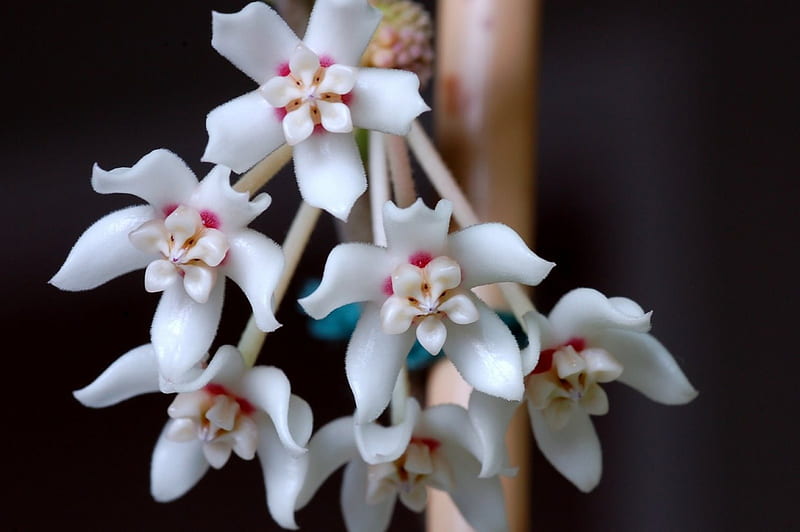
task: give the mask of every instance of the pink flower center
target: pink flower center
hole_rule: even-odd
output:
[[[412,255],[408,258],[409,263],[419,268],[423,268],[429,264],[433,258],[433,257],[430,253],[423,251],[418,251]]]
[[[242,414],[249,415],[253,413],[256,409],[250,402],[243,398],[237,396],[229,391],[222,385],[214,383],[209,383],[202,389],[212,396],[225,395],[235,400],[238,404]]]
[[[537,364],[531,373],[532,374],[537,374],[544,373],[550,370],[552,366],[554,354],[559,350],[565,347],[569,346],[579,353],[586,348],[586,342],[584,338],[572,338],[565,343],[556,347],[542,350]]]
[[[413,436],[410,441],[410,444],[415,444],[427,446],[430,452],[436,451],[441,445],[441,443],[438,439],[423,437],[419,437]]]
[[[200,214],[202,222],[205,227],[214,229],[218,229],[220,225],[219,219],[217,215],[211,211],[207,210],[203,210]]]

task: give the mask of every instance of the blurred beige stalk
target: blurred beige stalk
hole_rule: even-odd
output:
[[[512,227],[532,246],[534,229],[534,205],[535,153],[537,126],[536,107],[538,96],[538,51],[541,5],[540,0],[440,0],[437,5],[437,28],[436,79],[434,108],[437,145],[449,167],[461,183],[482,221],[500,221]],[[531,432],[525,409],[520,408],[507,437],[512,463],[521,467],[515,479],[503,479],[511,531],[518,532],[532,530],[529,509]],[[431,371],[428,384],[428,405],[448,402],[466,405],[470,389],[448,361],[436,365]],[[428,504],[427,529],[433,532],[457,532],[471,530],[446,494],[432,490]],[[479,295],[495,308],[505,306],[498,290],[484,290]]]

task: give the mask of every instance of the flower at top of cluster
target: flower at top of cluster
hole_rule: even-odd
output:
[[[519,350],[512,334],[499,317],[470,291],[472,287],[499,282],[518,282],[530,285],[538,284],[554,265],[536,256],[513,229],[497,223],[475,225],[448,235],[452,203],[442,199],[433,211],[418,200],[411,206],[402,210],[389,201],[384,206],[384,225],[388,244],[386,248],[360,243],[339,244],[329,255],[321,283],[315,292],[299,302],[313,318],[322,318],[336,308],[352,302],[366,302],[348,347],[346,358],[346,372],[357,405],[356,418],[360,424],[377,418],[388,404],[397,375],[415,339],[433,356],[443,349],[467,381],[481,391],[510,400],[523,398],[523,375]]]
[[[581,288],[565,294],[547,317],[533,311],[525,316],[529,331],[536,330],[540,335],[541,344],[537,343],[538,357],[532,352],[523,357],[523,369],[530,372],[526,379],[526,398],[533,431],[538,446],[555,468],[582,491],[590,491],[599,483],[602,468],[600,444],[589,415],[605,415],[609,408],[608,398],[600,384],[617,380],[634,388],[653,400],[668,405],[686,404],[698,395],[667,349],[650,334],[650,313],[645,313],[638,304],[629,299],[620,297],[607,298],[595,289]],[[473,418],[494,419],[496,423],[508,422],[515,406],[473,393],[470,403],[470,414]]]
[[[294,521],[294,509],[303,481],[303,469],[298,467],[298,458],[305,454],[313,423],[311,411],[306,401],[290,393],[290,384],[285,374],[275,367],[259,366],[247,368],[238,350],[231,346],[222,346],[202,373],[194,380],[178,387],[182,392],[177,395],[167,410],[170,418],[163,430],[154,449],[151,467],[151,493],[158,502],[167,502],[182,496],[195,485],[210,467],[221,468],[232,452],[248,461],[258,454],[267,490],[267,504],[273,518],[284,528],[297,528]],[[73,393],[83,405],[98,408],[112,405],[139,394],[159,391],[159,378],[156,354],[151,343],[131,350],[113,363],[90,385]]]
[[[237,192],[230,186],[228,169],[218,165],[200,182],[180,158],[168,150],[160,149],[147,154],[132,167],[104,171],[95,164],[91,184],[98,193],[129,193],[144,199],[149,205],[129,207],[103,217],[85,231],[75,244],[63,265],[50,282],[63,290],[83,290],[93,288],[129,271],[145,267],[145,289],[149,292],[163,292],[152,323],[151,338],[158,357],[164,391],[170,391],[172,384],[192,379],[200,370],[198,364],[206,355],[215,335],[222,309],[225,277],[229,277],[241,287],[251,304],[259,329],[269,332],[279,327],[272,310],[272,298],[284,261],[280,247],[271,240],[246,226],[269,206],[270,196],[261,193],[251,200],[246,193]]]
[[[432,41],[433,35],[433,27],[430,15],[421,4],[407,0],[378,0],[372,3],[384,13],[381,22],[361,59],[363,65],[382,68],[397,68],[413,72],[418,75],[422,87],[426,86],[432,75],[432,66],[434,54]]]
[[[464,408],[454,405],[438,405],[421,412],[418,404],[414,398],[407,400],[404,420],[395,426],[383,427],[373,423],[355,424],[352,417],[340,418],[322,427],[309,442],[309,453],[299,459],[306,462],[307,474],[298,502],[298,508],[304,506],[328,477],[342,465],[346,463],[341,491],[342,512],[349,532],[378,532],[387,529],[397,498],[411,511],[420,512],[426,507],[428,486],[448,492],[464,518],[478,531],[502,531],[508,529],[499,477],[479,478],[479,444]]]
[[[364,0],[316,0],[304,38],[300,40],[273,9],[261,2],[253,2],[236,14],[213,13],[212,47],[260,85],[257,89],[220,106],[210,112],[207,121],[209,141],[202,160],[226,165],[242,173],[286,142],[294,147],[295,171],[300,192],[305,201],[345,220],[354,202],[366,189],[364,170],[352,130],[357,127],[401,135],[407,134],[412,120],[428,108],[418,93],[419,79],[409,71],[355,67],[381,19],[381,12]]]

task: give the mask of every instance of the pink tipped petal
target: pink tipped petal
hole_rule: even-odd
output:
[[[182,268],[184,272],[183,282],[183,286],[187,294],[196,302],[204,305],[207,301],[213,288],[216,283],[217,273],[215,269],[203,266],[198,266],[184,265]]]
[[[296,109],[286,114],[282,122],[282,130],[287,143],[291,146],[295,146],[309,138],[314,131],[315,126],[311,114],[311,106],[305,103]]]
[[[316,432],[308,445],[309,452],[301,457],[308,460],[307,473],[303,489],[298,500],[297,508],[302,508],[307,504],[322,484],[331,474],[345,463],[354,459],[359,460],[359,453],[354,440],[354,425],[352,417],[343,417],[335,420],[325,425]]]
[[[153,453],[151,465],[151,493],[154,499],[159,502],[168,502],[180,497],[190,490],[203,476],[209,468],[209,463],[204,457],[202,440],[196,439],[186,442],[176,442],[167,438],[167,434],[175,421],[170,421],[166,425],[159,438]]]
[[[164,291],[155,313],[151,329],[151,338],[155,351],[161,376],[168,382],[179,384],[197,377],[195,367],[206,354],[215,336],[221,313],[224,294],[224,282],[221,278],[213,288],[207,302],[203,304],[197,303],[187,294],[181,285],[176,284]]]
[[[346,94],[353,90],[357,75],[358,69],[338,64],[333,64],[326,69],[324,77],[317,90],[318,93],[325,93],[332,92],[336,94]]]
[[[357,71],[356,81],[351,94],[352,98],[349,103],[353,124],[358,127],[403,136],[408,134],[412,121],[422,113],[430,109],[419,94],[419,80],[416,74],[401,70],[362,68]]]
[[[207,117],[206,124],[209,140],[201,161],[224,165],[239,173],[243,173],[286,142],[280,118],[276,115],[275,110],[262,96],[258,91],[253,91],[221,105],[210,112]]]
[[[318,101],[317,105],[321,116],[321,124],[327,131],[335,133],[347,133],[352,131],[353,127],[349,107],[343,103],[335,102]]]
[[[268,332],[273,331],[280,326],[273,313],[272,301],[274,292],[284,265],[284,257],[281,248],[274,242],[263,235],[253,230],[245,229],[232,236],[229,241],[230,249],[225,267],[226,274],[242,289],[251,305],[257,326],[263,331]]]
[[[466,381],[476,389],[485,393],[508,400],[521,401],[524,390],[520,351],[512,334],[499,317],[483,303],[474,297],[473,301],[478,309],[480,317],[475,323],[465,325],[447,324],[447,338],[444,345],[444,351]]]
[[[385,203],[383,208],[384,224],[388,246],[394,257],[405,262],[412,256],[420,252],[425,252],[434,257],[446,254],[446,243],[452,209],[452,204],[446,200],[440,200],[434,209],[428,209],[421,199],[417,199],[410,207],[401,209],[391,202]]]
[[[536,366],[538,362],[541,350],[541,333],[540,320],[544,319],[537,311],[530,311],[523,316],[524,323],[528,341],[528,345],[521,350],[522,374],[526,375],[530,374]]]
[[[366,189],[366,178],[357,146],[352,134],[324,132],[312,135],[294,148],[294,159],[297,181],[303,199],[311,205],[325,210],[340,219],[346,220],[355,201]]]
[[[447,338],[447,330],[441,319],[433,316],[428,316],[420,322],[416,329],[416,337],[422,346],[430,354],[435,356],[440,352]]]
[[[382,501],[375,504],[370,504],[366,501],[368,468],[367,464],[360,460],[352,460],[345,469],[340,496],[343,515],[348,532],[382,532],[387,530],[396,501],[396,496],[392,495]]]
[[[190,381],[183,383],[177,384],[169,391],[180,392],[189,392],[201,389],[211,382],[232,390],[237,388],[242,377],[246,369],[241,353],[234,347],[230,345],[223,345],[218,350],[207,366],[198,377]]]
[[[533,431],[538,447],[554,468],[583,492],[588,492],[595,488],[600,480],[602,468],[602,460],[600,443],[589,415],[582,408],[574,408],[567,424],[560,431],[552,431],[541,411],[534,408],[528,407]]]
[[[127,399],[142,394],[158,391],[159,387],[158,378],[158,370],[154,351],[151,344],[146,344],[138,347],[121,356],[90,384],[84,388],[73,392],[76,399],[86,406],[96,408],[110,406]]]
[[[623,370],[619,380],[639,391],[652,400],[665,404],[675,405],[687,403],[695,398],[698,394],[667,349],[657,340],[649,334],[618,330],[608,330],[597,338],[597,344],[606,350],[622,364]]]
[[[509,227],[498,223],[487,223],[469,227],[449,235],[449,245],[451,257],[461,265],[463,270],[462,287],[467,288],[498,282],[516,282],[528,285],[537,285],[552,269],[554,263],[543,260],[530,250],[518,234]]]
[[[357,406],[356,423],[367,423],[378,417],[388,405],[397,376],[414,341],[413,331],[395,335],[387,335],[381,330],[379,313],[376,304],[366,304],[348,346],[345,360],[347,377]]]
[[[259,437],[257,454],[261,463],[266,488],[267,504],[271,515],[280,526],[290,529],[297,529],[293,512],[298,505],[298,498],[303,487],[308,465],[307,455],[297,457],[283,445],[283,441],[271,421],[265,419],[259,423]],[[310,435],[312,422],[310,408],[305,401],[296,396],[291,396],[289,407],[289,424],[294,438],[305,443]]]
[[[357,65],[382,17],[381,12],[369,4],[368,0],[317,0],[314,5],[303,40],[304,44],[321,57],[329,57],[333,62],[348,65]]]
[[[289,406],[291,394],[289,381],[284,372],[274,367],[256,366],[244,375],[239,392],[252,404],[269,415],[282,445],[293,455],[298,455],[305,452],[303,446],[305,442],[298,443],[294,440],[289,428]]]
[[[414,427],[420,414],[420,407],[416,399],[410,398],[406,400],[405,414],[402,422],[396,425],[386,427],[373,423],[355,424],[355,440],[362,459],[369,464],[375,464],[392,461],[400,457],[406,450],[411,439]]]
[[[76,291],[94,288],[116,277],[137,269],[143,268],[156,257],[142,252],[131,243],[128,237],[130,233],[155,216],[153,209],[149,206],[135,206],[111,213],[97,221],[84,232],[73,247],[63,265],[49,282],[62,290]]]
[[[359,243],[344,243],[335,247],[327,258],[321,283],[313,293],[298,301],[304,310],[315,319],[320,319],[326,316],[333,310],[350,303],[364,301],[382,302],[386,297],[383,291],[385,281],[391,272],[392,267],[385,249],[367,244]]]
[[[252,2],[237,13],[227,14],[212,12],[212,47],[239,69],[260,84],[277,75],[280,66],[288,60],[300,40],[279,15],[271,8],[261,2]]]
[[[509,424],[520,403],[516,401],[508,401],[473,390],[469,399],[468,413],[474,429],[481,444],[482,452],[480,478],[495,476],[506,468],[507,455],[505,439]]]
[[[579,337],[590,339],[608,328],[614,328],[642,332],[648,331],[650,327],[650,313],[636,312],[629,313],[636,310],[629,305],[615,304],[598,291],[587,288],[580,288],[571,291],[562,297],[552,310],[548,317],[553,340],[559,343],[565,342],[572,338]]]
[[[191,198],[191,204],[199,212],[208,212],[214,215],[219,224],[217,228],[223,232],[229,233],[236,229],[246,226],[267,209],[271,202],[270,196],[265,193],[258,194],[251,200],[248,192],[238,192],[231,187],[230,180],[230,170],[222,166],[215,166],[201,182]]]
[[[120,167],[107,172],[95,164],[92,177],[92,186],[96,192],[105,194],[112,193],[126,193],[138,196],[159,210],[169,205],[173,205],[185,201],[197,185],[197,179],[186,163],[175,154],[165,149],[157,149],[144,156],[132,168]]]

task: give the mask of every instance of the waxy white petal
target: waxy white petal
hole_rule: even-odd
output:
[[[307,103],[303,103],[300,107],[286,114],[282,122],[282,128],[287,143],[291,146],[295,146],[309,138],[314,131],[315,125],[311,114],[312,110],[311,105]]]
[[[161,259],[152,262],[148,265],[145,271],[145,277],[144,282],[146,291],[152,293],[161,292],[178,281],[181,277],[174,264],[166,260]]]
[[[222,345],[199,376],[193,380],[177,384],[164,391],[162,384],[162,391],[169,392],[189,392],[201,389],[211,382],[221,385],[228,389],[235,390],[238,386],[241,379],[246,369],[241,353],[232,345]]]
[[[320,67],[320,62],[318,56],[306,46],[300,42],[293,51],[289,61],[289,66],[292,77],[300,81],[306,87],[310,87],[316,73]]]
[[[410,398],[406,400],[404,419],[398,424],[386,427],[373,423],[356,424],[354,430],[356,443],[362,459],[369,464],[375,464],[392,461],[398,458],[406,451],[412,436],[413,431],[420,414],[420,407],[416,399]]]
[[[219,265],[225,257],[228,251],[228,244],[227,239],[224,233],[216,229],[208,228],[202,230],[200,235],[193,246],[189,248],[184,258],[184,262],[188,262],[196,259],[201,260],[208,266],[215,267]]]
[[[212,12],[212,47],[233,64],[258,83],[262,84],[272,77],[278,75],[281,65],[287,63],[299,40],[282,18],[271,8],[262,2],[252,2],[237,13],[227,14]]]
[[[430,354],[435,356],[440,352],[447,338],[447,329],[440,318],[433,316],[428,316],[420,322],[416,329],[416,337],[422,346]]]
[[[308,444],[308,453],[300,458],[307,460],[307,472],[303,488],[298,500],[297,508],[302,508],[307,504],[325,480],[336,470],[344,464],[359,457],[359,453],[355,441],[353,417],[342,417],[328,423],[318,430]]]
[[[186,442],[175,442],[166,437],[171,425],[175,421],[169,421],[159,437],[153,454],[151,465],[151,493],[154,499],[159,502],[168,502],[178,498],[191,489],[203,476],[210,466],[204,455],[202,441],[197,439]]]
[[[354,396],[357,408],[356,423],[366,423],[378,417],[388,405],[397,376],[414,341],[413,331],[395,335],[386,335],[381,329],[378,308],[374,303],[367,303],[364,307],[348,346],[345,361],[347,378]]]
[[[574,408],[567,424],[561,430],[552,431],[541,410],[529,407],[529,413],[535,439],[539,448],[554,468],[583,492],[590,492],[599,482],[602,470],[602,460],[600,443],[588,414],[581,408]]]
[[[125,273],[144,267],[156,257],[142,252],[131,243],[128,237],[130,233],[155,216],[153,208],[149,206],[133,206],[107,215],[97,221],[84,232],[73,247],[63,265],[49,282],[62,290],[74,291],[91,289]]]
[[[541,350],[541,333],[540,320],[546,319],[535,311],[530,311],[523,316],[524,328],[528,338],[528,345],[521,350],[522,371],[524,376],[530,374],[536,366],[538,362]]]
[[[404,136],[409,132],[412,121],[422,113],[430,109],[419,94],[419,80],[416,74],[402,70],[362,68],[357,71],[356,81],[351,94],[349,105],[353,123],[356,127]]]
[[[482,454],[481,443],[471,424],[467,411],[461,406],[450,404],[444,404],[430,407],[422,411],[414,431],[414,437],[431,438],[441,442],[446,454],[454,448],[465,450],[471,455],[475,462],[480,461]],[[477,477],[477,465],[473,465],[475,472]]]
[[[238,173],[243,173],[286,142],[282,126],[282,116],[278,116],[275,109],[264,99],[258,91],[253,91],[219,106],[208,114],[206,124],[209,140],[201,160],[227,166]]]
[[[230,170],[223,166],[215,166],[201,182],[193,194],[191,200],[192,206],[200,212],[207,211],[216,217],[220,225],[216,228],[228,234],[247,225],[268,208],[271,203],[271,197],[265,193],[261,193],[250,199],[250,195],[246,192],[238,192],[230,185]]]
[[[200,372],[196,366],[206,354],[215,336],[221,313],[224,294],[224,281],[220,278],[212,290],[207,302],[202,304],[196,302],[187,295],[182,285],[173,285],[164,291],[155,313],[151,329],[151,338],[156,354],[161,375],[168,383],[177,384],[196,378]]]
[[[334,63],[340,63],[346,65],[357,65],[381,19],[382,15],[378,9],[371,6],[367,0],[317,0],[314,5],[303,40],[304,44],[316,53],[319,57],[328,58]]]
[[[193,300],[199,304],[204,304],[208,301],[211,292],[217,280],[217,274],[216,269],[202,266],[184,265],[182,268],[184,272],[183,282],[183,286],[186,292]]]
[[[447,315],[448,319],[456,324],[463,325],[473,323],[478,320],[480,315],[471,298],[465,293],[456,294],[449,298],[439,306],[439,310]]]
[[[350,303],[364,301],[382,301],[387,297],[383,292],[384,284],[391,271],[391,263],[384,248],[361,243],[344,243],[335,247],[328,256],[325,266],[321,283],[313,293],[298,301],[305,311],[316,319],[324,318],[333,310]]]
[[[303,446],[306,441],[298,442],[294,440],[289,427],[289,405],[291,396],[290,383],[284,372],[277,368],[264,366],[256,366],[245,374],[241,383],[240,394],[255,406],[269,415],[281,443],[293,455],[301,454],[306,451]]]
[[[621,363],[624,369],[618,380],[639,391],[649,398],[660,403],[674,405],[687,403],[696,397],[698,393],[691,384],[670,353],[661,343],[649,334],[618,330],[607,330],[597,338],[597,343],[608,351]]]
[[[580,405],[589,415],[604,415],[608,413],[609,409],[609,403],[607,395],[601,386],[594,384],[586,389],[580,400]]]
[[[334,133],[347,133],[353,131],[353,126],[350,113],[348,106],[340,102],[328,102],[319,100],[317,104],[320,114],[322,126],[328,131]]]
[[[202,219],[199,213],[194,209],[181,204],[164,219],[164,227],[166,231],[174,240],[174,247],[178,248],[182,248],[187,241],[194,236],[202,225]]]
[[[161,210],[168,206],[178,204],[187,199],[197,185],[197,180],[193,172],[176,154],[164,149],[157,149],[144,156],[132,168],[122,167],[106,171],[95,164],[93,168],[92,185],[95,191],[102,194],[117,193],[126,193],[135,195],[146,201],[156,209]]]
[[[481,443],[482,452],[480,477],[484,478],[493,476],[501,472],[506,467],[507,455],[505,439],[509,424],[514,414],[521,404],[519,401],[509,401],[473,390],[469,399],[468,414],[476,434]]]
[[[650,313],[637,312],[628,314],[632,307],[616,305],[598,291],[586,288],[580,288],[571,291],[562,297],[552,310],[548,317],[549,328],[553,338],[549,340],[557,345],[576,337],[584,338],[588,340],[608,328],[615,328],[643,332],[649,331],[650,325]]]
[[[289,76],[277,76],[272,78],[258,89],[260,93],[272,107],[279,108],[283,108],[291,101],[299,98],[303,98],[305,94],[297,85],[295,81]]]
[[[480,317],[475,323],[464,325],[446,323],[447,331],[447,338],[444,345],[444,351],[466,381],[479,391],[509,400],[521,400],[524,390],[520,352],[513,335],[499,317],[481,301],[473,297],[473,302],[479,311]]]
[[[353,460],[345,468],[340,496],[343,515],[348,532],[381,532],[386,530],[392,515],[396,499],[393,495],[380,502],[370,504],[366,502],[368,465],[360,460]]]
[[[428,209],[421,199],[417,199],[411,206],[401,209],[391,202],[386,202],[383,208],[384,226],[388,248],[393,256],[398,260],[405,262],[418,253],[427,253],[433,258],[446,254],[446,245],[452,208],[452,204],[447,200],[440,200],[434,209]]]
[[[158,370],[155,353],[150,343],[133,349],[124,354],[113,363],[89,385],[72,393],[76,399],[86,406],[96,408],[110,406],[134,396],[146,393],[155,392],[159,390]]]
[[[307,203],[325,210],[340,219],[346,220],[355,201],[366,189],[366,178],[357,146],[352,134],[323,132],[312,135],[303,142],[294,146],[294,161],[297,180],[301,195]]]
[[[308,462],[305,456],[297,458],[285,448],[273,424],[266,419],[259,423],[259,437],[257,454],[261,463],[266,489],[267,505],[274,520],[284,528],[297,529],[293,512],[298,505],[298,498],[303,485]],[[289,407],[289,428],[292,435],[291,439],[305,443],[310,435],[312,422],[311,409],[305,401],[296,396],[291,396]]]
[[[413,320],[417,317],[418,312],[414,306],[410,305],[407,300],[396,296],[392,296],[387,299],[381,307],[380,313],[381,317],[381,326],[384,333],[389,334],[401,334],[407,331],[411,327]],[[438,354],[437,350],[434,354]]]
[[[451,234],[448,240],[451,257],[464,268],[462,287],[467,288],[498,282],[517,282],[528,285],[537,285],[552,269],[554,263],[542,259],[532,252],[518,234],[508,226],[497,223],[486,223],[472,226]]]
[[[224,269],[227,275],[242,289],[251,305],[257,326],[264,332],[274,331],[280,326],[274,315],[272,303],[274,292],[284,265],[284,258],[282,250],[276,243],[254,230],[244,229],[229,238],[230,249]]]
[[[143,253],[155,256],[161,255],[166,257],[170,253],[168,244],[170,236],[163,222],[160,218],[158,219],[152,219],[144,223],[136,229],[130,232],[128,236],[132,244]]]
[[[354,85],[356,81],[358,69],[340,64],[333,64],[328,67],[322,80],[318,87],[317,92],[322,94],[331,92],[337,94],[346,94],[353,90]]]
[[[449,492],[451,498],[463,517],[475,530],[483,532],[504,532],[508,531],[508,525],[502,488],[499,477],[481,478],[477,476],[476,466],[472,465],[468,457],[460,458],[451,453],[448,457],[456,477],[455,481]]]

